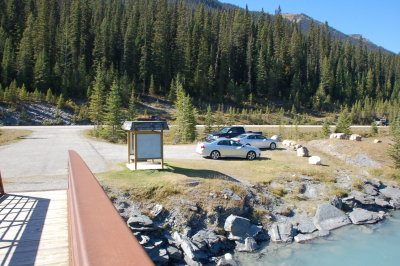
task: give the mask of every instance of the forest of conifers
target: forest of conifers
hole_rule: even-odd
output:
[[[240,104],[247,101],[254,101],[260,104],[271,102],[282,103],[286,106],[316,110],[334,110],[345,104],[352,106],[357,102],[391,101],[390,105],[400,100],[400,55],[368,51],[361,42],[357,45],[334,40],[330,37],[327,26],[321,27],[312,26],[309,33],[302,33],[297,26],[284,20],[278,11],[275,15],[250,12],[244,9],[218,9],[185,1],[148,0],[0,0],[0,77],[1,87],[4,91],[14,79],[19,87],[24,86],[30,91],[37,89],[44,93],[50,88],[53,92],[71,98],[86,100],[97,71],[102,71],[110,87],[114,79],[120,83],[122,97],[128,99],[131,92],[164,96],[169,94],[172,81],[178,77],[184,85],[184,90],[198,102]]]

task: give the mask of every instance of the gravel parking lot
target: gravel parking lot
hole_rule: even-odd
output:
[[[7,191],[45,190],[46,189],[65,189],[67,186],[66,175],[67,177],[68,150],[74,150],[79,153],[93,172],[103,172],[113,168],[126,160],[127,149],[126,145],[111,144],[104,142],[100,142],[88,139],[83,136],[83,130],[92,128],[92,126],[53,126],[49,127],[43,126],[26,126],[22,127],[2,127],[5,129],[9,128],[18,129],[28,129],[33,131],[33,133],[19,142],[4,146],[0,146],[0,169]],[[170,145],[165,147],[165,159],[203,159],[196,154],[194,145]]]

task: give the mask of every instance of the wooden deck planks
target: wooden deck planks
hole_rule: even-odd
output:
[[[67,206],[67,191],[63,190],[55,191],[28,192],[8,194],[0,201],[0,265],[69,265],[68,229]]]

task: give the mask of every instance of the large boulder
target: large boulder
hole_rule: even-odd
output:
[[[235,250],[241,252],[253,252],[260,248],[254,239],[255,238],[250,237],[246,237],[244,241],[236,241],[236,246]]]
[[[210,253],[215,254],[219,252],[222,247],[221,240],[215,233],[215,232],[209,229],[204,229],[206,230],[201,230],[195,234],[192,238],[192,242],[197,245],[200,249],[208,247],[207,248],[207,249]]]
[[[309,164],[316,165],[321,165],[321,158],[318,156],[313,156],[308,159]]]
[[[389,186],[385,188],[379,190],[380,193],[386,197],[392,199],[389,201],[392,208],[396,209],[400,209],[400,190],[399,188],[389,187]]]
[[[278,142],[281,142],[282,140],[282,138],[281,137],[277,135],[274,135],[270,138]]]
[[[343,205],[343,204],[342,200],[335,195],[336,196],[334,196],[329,199],[329,203],[339,209],[342,209]]]
[[[297,156],[302,157],[307,157],[309,156],[309,152],[307,148],[305,147],[301,147],[297,149]]]
[[[339,139],[346,139],[347,137],[348,136],[344,133],[336,133],[336,138]]]
[[[129,227],[134,231],[150,231],[155,230],[155,228],[153,222],[148,216],[140,214],[140,215],[130,217],[127,222],[128,227]]]
[[[309,234],[317,230],[317,229],[313,222],[312,218],[306,217],[298,217],[298,218],[294,220],[296,224],[294,228],[300,233],[305,234]]]
[[[324,231],[325,230],[321,231],[317,231],[309,234],[299,234],[294,237],[294,240],[299,243],[303,243],[314,239],[316,238],[328,236],[331,233],[328,231]]]
[[[371,205],[375,204],[375,197],[370,195],[359,191],[351,191],[349,195],[349,196],[353,196],[355,200],[359,202],[364,205]]]
[[[190,239],[185,236],[178,233],[179,232],[173,232],[172,237],[176,243],[182,250],[184,253],[184,258],[186,262],[190,265],[194,265],[198,263],[197,261],[207,258],[207,255],[203,252],[195,244],[190,241]]]
[[[234,215],[230,215],[226,220],[224,226],[224,230],[229,233],[228,239],[233,240],[242,240],[246,238],[247,237],[254,237],[259,233],[262,231],[262,227],[251,224],[250,220],[239,216]]]
[[[398,188],[396,188],[388,186],[384,188],[379,190],[385,197],[395,200],[399,200],[400,202],[400,189]]]
[[[316,214],[313,219],[313,221],[318,230],[330,230],[338,228],[351,223],[351,222],[347,215],[342,211],[328,203],[323,203],[325,204],[320,204],[317,209]]]
[[[349,214],[349,217],[353,224],[368,224],[375,223],[381,220],[382,220],[383,217],[378,214],[379,213],[369,211],[364,209],[356,208]]]
[[[288,222],[284,222],[286,223],[277,223],[273,224],[269,231],[269,234],[272,242],[281,242],[285,243],[292,242],[294,235],[293,225]]]
[[[350,140],[355,141],[361,141],[362,139],[363,138],[359,135],[357,134],[353,134],[350,136]]]
[[[366,194],[373,196],[377,196],[379,194],[378,189],[374,186],[370,184],[365,184],[364,186],[364,190]]]

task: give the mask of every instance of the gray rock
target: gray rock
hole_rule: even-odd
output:
[[[324,231],[325,230],[321,231],[317,231],[309,234],[299,234],[294,237],[294,240],[299,243],[303,243],[314,239],[316,238],[328,236],[331,233],[328,231]]]
[[[345,225],[350,224],[351,222],[347,215],[342,211],[328,203],[323,203],[325,204],[320,204],[317,209],[315,217],[314,216],[313,221],[318,230],[330,230],[341,227]]]
[[[392,206],[389,201],[386,200],[381,198],[375,198],[375,204],[381,207],[386,208],[391,208]]]
[[[227,253],[218,261],[217,266],[238,266],[239,264],[234,260],[232,255],[229,253]]]
[[[262,228],[258,226],[251,224],[249,219],[234,215],[230,215],[226,220],[224,226],[224,230],[228,232],[229,232],[229,234],[228,239],[233,240],[241,240],[247,237],[255,237],[258,233],[262,231]]]
[[[213,254],[217,254],[220,250],[222,247],[221,243],[221,239],[215,234],[215,232],[209,229],[205,229],[207,230],[201,230],[195,234],[192,238],[193,243],[194,243],[201,249],[207,247],[208,251]]]
[[[396,200],[400,202],[400,190],[399,188],[389,187],[389,186],[385,188],[379,190],[384,196],[393,200]]]
[[[138,242],[142,245],[143,245],[147,244],[150,240],[150,237],[145,235],[141,235],[141,240]]]
[[[390,206],[395,209],[400,209],[400,200],[395,199],[391,199],[393,200],[390,200]]]
[[[358,201],[362,204],[366,205],[370,205],[375,204],[375,197],[365,193],[358,191],[351,191],[349,195],[354,197],[354,199]]]
[[[173,246],[168,246],[167,249],[167,251],[171,259],[179,260],[182,259],[183,256],[181,251],[177,248]]]
[[[164,265],[168,263],[170,259],[166,249],[153,249],[149,254],[149,255],[153,262],[154,262],[158,265]]]
[[[339,199],[336,195],[334,196],[329,199],[329,203],[339,209],[343,209],[342,208],[343,203],[341,199]]]
[[[313,232],[317,230],[317,229],[313,222],[312,218],[304,217],[298,218],[300,219],[295,220],[297,224],[295,227],[296,230],[303,234],[308,234]]]
[[[373,196],[377,196],[379,193],[376,187],[370,184],[365,184],[364,186],[364,190],[366,194]]]
[[[382,182],[377,178],[373,178],[370,182],[371,184],[377,188],[380,188],[382,186]]]
[[[172,237],[180,248],[183,250],[184,254],[185,260],[187,263],[197,261],[203,259],[207,257],[200,249],[185,236],[182,235],[177,232],[172,233]]]
[[[309,156],[309,152],[307,148],[305,147],[301,147],[299,148],[298,148],[296,152],[297,152],[297,156],[302,157],[307,157]]]
[[[227,195],[233,199],[236,200],[241,201],[239,200],[243,200],[242,199],[239,195],[235,194],[232,190],[228,188],[224,188],[223,191],[223,193],[227,193],[225,194]]]
[[[134,216],[129,218],[127,222],[127,224],[132,230],[137,231],[148,231],[155,230],[153,223],[153,222],[148,216],[144,215],[137,215],[139,216]]]
[[[290,222],[287,222],[283,223],[274,223],[269,231],[269,233],[271,240],[271,241],[278,242],[283,242],[285,243],[292,242],[294,234],[293,226]]]
[[[349,217],[353,224],[364,224],[369,223],[367,224],[375,223],[383,219],[382,218],[378,213],[377,213],[369,211],[363,209],[355,208],[349,215]]]
[[[260,248],[254,239],[255,238],[250,237],[246,237],[244,241],[236,241],[236,249],[234,250],[241,252],[253,252]]]
[[[156,217],[164,210],[163,205],[157,204],[152,208],[151,212],[150,212],[153,217]]]

